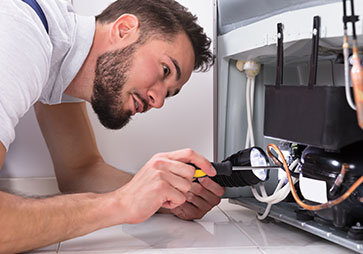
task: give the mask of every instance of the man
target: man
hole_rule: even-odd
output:
[[[118,224],[142,222],[158,211],[170,212],[183,219],[200,218],[219,202],[224,189],[206,177],[197,183],[192,182],[195,169],[189,162],[204,170],[211,177],[216,173],[211,165],[204,157],[189,149],[154,155],[134,177],[105,163],[97,149],[93,132],[85,108],[85,101],[90,102],[103,125],[112,129],[118,129],[124,126],[134,114],[162,107],[165,97],[176,95],[187,81],[193,70],[206,70],[213,62],[213,57],[209,49],[210,41],[196,22],[196,18],[183,7],[172,0],[117,0],[97,17],[80,17],[73,13],[68,3],[61,0],[37,0],[46,18],[46,22],[26,3],[21,0],[10,0],[0,2],[0,65],[0,168],[3,163],[7,149],[15,137],[14,128],[18,121],[33,104],[38,121],[52,158],[60,190],[64,193],[71,193],[50,198],[34,200],[0,192],[0,253],[12,253],[36,248],[86,234],[98,229]]]

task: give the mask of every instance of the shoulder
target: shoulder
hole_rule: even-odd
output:
[[[32,9],[19,0],[12,0],[10,1],[0,1],[0,78],[1,76],[0,85],[0,139],[7,150],[9,145],[15,137],[14,129],[19,120],[38,99],[45,84],[48,78],[52,52],[52,45],[40,19]]]
[[[4,9],[0,8],[0,35],[0,64],[0,71],[2,79],[0,82],[0,86],[8,86],[26,84],[32,85],[32,79],[36,88],[40,88],[46,82],[49,72],[49,66],[51,61],[52,49],[52,45],[40,20],[34,21],[32,15],[25,15],[24,10],[11,6],[9,13]],[[40,26],[36,23],[40,21]],[[4,79],[8,81],[6,85]],[[5,1],[9,3],[14,1]]]
[[[4,59],[8,61],[14,60],[23,62],[32,59],[40,60],[40,63],[49,64],[52,52],[52,45],[42,23],[36,13],[25,3],[19,0],[13,0],[11,1],[1,1],[0,6],[0,23],[2,24],[0,27],[0,46],[1,62],[4,63]]]

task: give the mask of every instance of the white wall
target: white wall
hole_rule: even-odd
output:
[[[213,137],[213,109],[214,105],[213,96],[213,70],[206,73],[194,73],[179,95],[167,100],[163,108],[159,110],[154,110],[136,117],[124,129],[117,131],[106,130],[99,124],[97,118],[89,107],[89,112],[100,150],[106,161],[119,168],[135,172],[155,153],[190,147],[202,154],[210,160],[213,160],[213,148],[214,144]],[[10,148],[3,169],[0,173],[0,177],[37,177],[54,176],[51,162],[49,155],[35,119],[33,108],[20,122],[16,129],[17,138]],[[208,35],[213,39],[213,0],[179,0],[179,2],[186,6],[199,17],[200,24],[204,27]],[[112,1],[108,0],[73,0],[74,8],[82,15],[90,15],[97,14]]]

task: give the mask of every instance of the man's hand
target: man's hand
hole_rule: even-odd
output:
[[[149,161],[144,166],[133,178],[130,182],[120,189],[116,191],[116,195],[120,198],[121,206],[123,210],[123,218],[120,218],[123,223],[138,223],[144,221],[156,212],[160,207],[171,209],[176,208],[184,203],[193,192],[192,200],[199,207],[205,210],[204,202],[202,205],[201,199],[194,198],[201,195],[209,202],[215,203],[220,201],[212,192],[216,186],[212,184],[207,180],[203,186],[205,190],[200,189],[198,184],[192,184],[193,177],[195,172],[195,167],[186,163],[191,163],[202,169],[210,176],[214,176],[216,172],[208,160],[190,149],[186,149],[173,152],[157,154]]]
[[[221,197],[224,193],[225,189],[215,182],[209,178],[205,177],[206,178],[199,178],[198,181],[200,182],[193,182],[190,191],[186,195],[186,202],[183,204],[171,210],[171,212],[181,219],[187,220],[200,219],[209,211],[215,206],[220,203]]]

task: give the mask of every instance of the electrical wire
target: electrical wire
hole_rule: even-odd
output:
[[[252,60],[248,60],[247,62],[243,62],[243,68],[238,68],[239,70],[244,71],[245,71],[247,77],[246,88],[246,100],[247,122],[247,126],[248,124],[246,136],[245,148],[247,148],[251,147],[255,145],[255,142],[253,128],[253,113],[254,105],[255,83],[255,77],[259,74],[260,68],[260,64],[259,64]]]
[[[257,193],[256,197],[258,197],[256,199],[261,202],[276,204],[276,203],[280,202],[279,199],[284,196],[286,197],[290,190],[288,185],[286,185],[283,187],[284,184],[287,179],[287,175],[285,175],[279,182],[275,189],[275,190],[271,196],[265,197],[261,196]],[[297,158],[290,166],[290,170],[293,170],[294,172],[298,172],[299,169],[296,166],[298,165],[299,161]],[[280,190],[284,190],[284,192],[279,192]],[[298,180],[296,177],[294,180]],[[253,189],[256,190],[256,188]],[[286,191],[287,193],[287,194],[285,193]]]
[[[251,147],[255,145],[255,142],[253,128],[253,115],[254,105],[255,83],[255,78],[258,74],[260,70],[260,64],[259,64],[252,60],[244,61],[236,61],[236,68],[241,72],[245,71],[246,77],[246,91],[245,96],[247,116],[247,127],[245,143],[245,148]]]
[[[254,147],[255,143],[253,128],[253,115],[254,107],[255,85],[255,78],[258,74],[260,70],[260,64],[257,63],[251,60],[247,61],[248,62],[238,61],[236,64],[237,69],[241,71],[245,71],[247,77],[246,86],[246,100],[247,122],[247,127],[245,144],[245,148]],[[264,200],[273,200],[270,202],[266,201],[267,203],[267,207],[262,215],[257,214],[257,218],[261,220],[265,219],[268,215],[270,211],[272,205],[284,199],[288,194],[290,190],[286,186],[282,188],[282,184],[287,179],[284,179],[280,184],[272,196],[268,196],[265,187],[263,183],[259,183],[257,186],[261,193],[261,195],[257,192],[256,186],[251,186],[252,192],[256,199],[261,201]],[[284,190],[282,192],[278,192],[280,188]]]
[[[246,101],[247,121],[247,125],[248,123],[246,138],[245,148],[251,147],[255,145],[255,142],[253,128],[253,115],[254,95],[254,89],[255,85],[254,78],[249,78],[248,76],[247,80],[246,89]]]
[[[251,96],[251,83],[252,83],[250,78],[247,78],[246,91],[246,102],[247,122],[247,130],[246,137],[245,148],[251,147],[254,146],[254,141],[253,126],[252,122],[253,114],[253,106],[251,106],[251,101],[252,103]]]
[[[260,70],[260,64],[250,60],[244,63],[243,70],[245,70],[247,78],[246,87],[246,100],[247,122],[247,126],[248,124],[246,136],[245,148],[254,147],[255,143],[253,128],[253,115],[254,107],[255,85],[255,79],[258,74]],[[256,199],[265,200],[269,198],[266,191],[265,187],[263,183],[259,183],[257,186],[260,191],[262,196],[257,191],[255,186],[251,186],[252,192]],[[271,209],[272,203],[268,203],[266,209],[262,215],[257,214],[257,218],[261,220],[265,219],[268,215]]]
[[[353,40],[355,40],[356,42],[357,38],[356,34],[356,30],[355,21],[356,23],[355,17],[354,4],[354,0],[349,1],[351,2],[351,16],[353,20],[352,19],[352,24]]]
[[[294,198],[297,204],[298,204],[302,207],[307,210],[315,211],[327,208],[330,208],[336,205],[337,205],[349,197],[363,182],[363,176],[360,177],[345,193],[338,198],[323,204],[317,205],[310,205],[306,204],[298,197],[294,184],[293,180],[290,174],[289,168],[285,159],[280,149],[274,144],[268,144],[267,149],[268,155],[272,158],[276,158],[277,160],[276,155],[272,154],[271,150],[274,150],[281,158],[285,172],[286,172],[290,187],[292,195]],[[342,164],[345,165],[347,164]]]
[[[287,175],[285,175],[279,182],[274,191],[272,195],[268,196],[265,192],[261,192],[262,196],[259,194],[255,186],[251,186],[251,190],[255,198],[259,201],[264,203],[268,203],[263,214],[262,215],[258,214],[257,213],[257,217],[260,221],[261,220],[265,219],[268,215],[271,209],[272,205],[276,204],[282,201],[287,197],[290,192],[290,188],[288,184],[284,184],[287,179]],[[294,172],[298,172],[299,170],[298,166],[299,164],[299,160],[297,159],[292,162],[289,169],[293,171]],[[293,178],[294,185],[298,180],[298,178]],[[262,189],[265,190],[265,188]]]

